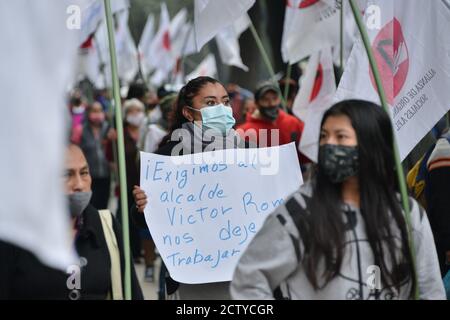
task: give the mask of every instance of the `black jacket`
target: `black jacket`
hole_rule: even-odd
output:
[[[107,295],[111,288],[110,258],[99,214],[93,206],[89,205],[83,213],[79,231],[76,236],[75,246],[81,262],[81,288],[76,292],[68,288],[67,283],[70,275],[62,271],[51,268],[40,263],[36,257],[28,251],[4,242],[0,242],[0,299],[47,299],[56,300],[77,298],[85,300],[100,299],[106,299]],[[122,234],[120,224],[113,218],[113,226],[119,246],[122,272],[122,283],[124,278],[124,255]],[[143,300],[143,295],[132,263],[131,273],[132,299]]]

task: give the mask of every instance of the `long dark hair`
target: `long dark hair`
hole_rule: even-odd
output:
[[[193,99],[199,92],[203,87],[209,83],[215,84],[216,83],[220,83],[219,81],[213,78],[206,76],[201,76],[191,80],[184,86],[183,86],[178,95],[176,102],[175,107],[169,115],[169,133],[162,139],[161,146],[168,142],[174,130],[181,128],[184,123],[190,121],[185,118],[182,111],[185,106],[189,106],[192,107]]]
[[[397,197],[398,187],[396,180],[394,155],[393,150],[393,132],[390,118],[379,106],[366,101],[356,100],[349,100],[337,103],[324,114],[321,124],[321,128],[328,117],[345,115],[349,118],[354,129],[358,140],[359,168],[358,178],[360,194],[360,210],[364,221],[367,237],[374,256],[374,262],[380,269],[382,283],[386,286],[392,286],[398,289],[409,280],[413,283],[410,294],[415,291],[415,275],[412,258],[410,253],[406,223]],[[341,209],[343,204],[341,190],[342,184],[333,184],[317,167],[313,187],[313,194],[310,205],[311,213],[308,217],[308,230],[307,234],[309,246],[305,255],[304,264],[306,274],[313,287],[317,290],[338,275],[343,261],[346,225]],[[395,241],[395,225],[401,231],[401,248]],[[317,275],[318,266],[322,258],[325,263],[325,272],[321,275]],[[319,284],[318,277],[325,278],[325,283]]]

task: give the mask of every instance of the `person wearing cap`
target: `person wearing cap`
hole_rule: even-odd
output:
[[[246,122],[238,127],[237,130],[246,141],[250,141],[254,143],[259,147],[267,147],[281,145],[294,142],[298,145],[301,137],[304,126],[303,122],[295,117],[290,115],[281,109],[281,99],[278,87],[274,84],[270,82],[266,82],[259,85],[254,94],[255,96],[256,109],[252,114],[248,114]],[[264,132],[266,129],[266,135]]]

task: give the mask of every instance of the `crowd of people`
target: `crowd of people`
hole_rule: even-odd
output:
[[[292,114],[292,104],[298,88],[292,79],[282,79],[280,83],[262,82],[252,92],[234,84],[225,85],[211,77],[197,77],[179,89],[165,86],[154,92],[140,82],[132,84],[123,98],[121,110],[112,110],[110,98],[103,90],[89,103],[80,90],[74,90],[68,100],[71,117],[71,130],[66,152],[65,183],[71,217],[74,246],[80,258],[81,290],[67,290],[67,274],[42,265],[31,253],[6,243],[0,242],[0,298],[61,299],[122,299],[124,295],[124,274],[125,258],[120,225],[122,218],[117,167],[116,133],[113,120],[114,111],[123,115],[127,189],[126,193],[130,204],[129,225],[130,235],[132,299],[143,299],[138,277],[152,283],[158,278],[158,299],[411,299],[417,291],[420,299],[446,299],[444,281],[450,282],[450,218],[447,191],[450,187],[450,141],[447,115],[433,129],[436,141],[409,171],[408,182],[410,189],[411,227],[407,223],[400,199],[394,164],[393,130],[389,116],[378,106],[366,101],[350,100],[337,103],[326,112],[321,122],[318,161],[316,165],[298,150],[298,161],[307,178],[299,190],[268,216],[263,226],[241,256],[231,282],[187,284],[173,280],[162,261],[158,276],[155,265],[158,255],[144,216],[144,208],[153,206],[140,186],[139,151],[171,156],[204,152],[213,141],[215,149],[270,147],[294,142],[299,147],[305,123]],[[381,282],[378,288],[369,288],[362,275],[370,265],[380,266]],[[181,142],[173,139],[174,133],[181,128],[190,138],[181,140],[183,149],[174,148]],[[284,104],[281,93],[285,86],[289,86],[290,95]],[[134,265],[144,263],[144,275],[135,274]],[[215,133],[213,138],[203,133],[209,129]]]

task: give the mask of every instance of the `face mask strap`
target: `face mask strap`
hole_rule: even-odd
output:
[[[192,110],[199,112],[201,112],[201,111],[190,106],[186,105],[186,107]]]

